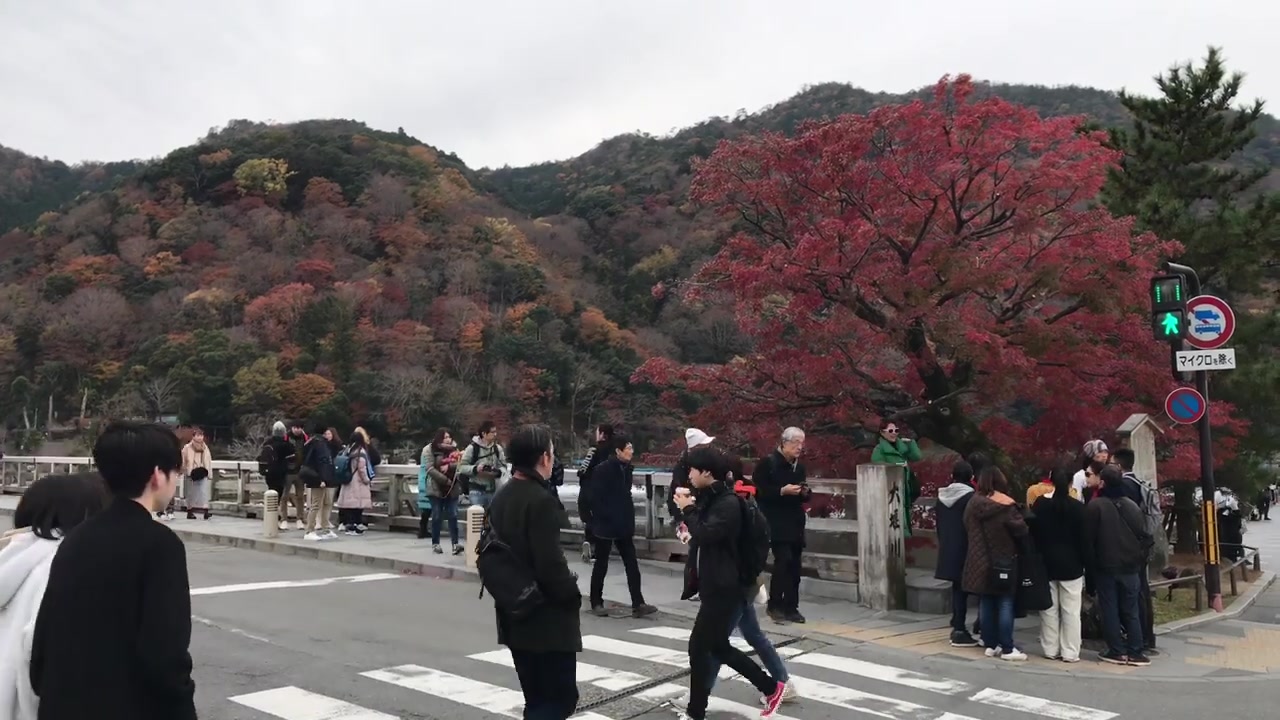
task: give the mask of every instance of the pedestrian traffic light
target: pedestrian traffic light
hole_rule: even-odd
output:
[[[1185,321],[1185,311],[1180,309],[1158,312],[1154,314],[1154,327],[1156,340],[1176,341],[1182,338]]]
[[[1181,339],[1185,330],[1186,318],[1186,304],[1187,298],[1184,278],[1180,275],[1171,274],[1153,277],[1151,283],[1152,321],[1153,332],[1156,339],[1173,342]]]

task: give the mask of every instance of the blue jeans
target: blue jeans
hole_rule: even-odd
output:
[[[760,628],[757,614],[751,600],[745,600],[738,610],[733,614],[730,627],[736,628],[740,634],[756,652],[766,671],[777,681],[785,682],[790,678],[785,665],[771,642]],[[714,688],[721,666],[720,661],[713,656],[708,658],[711,667],[710,687]]]
[[[983,646],[988,649],[998,648],[1003,652],[1010,652],[1014,650],[1013,632],[1014,628],[1014,598],[1013,594],[1003,595],[989,595],[985,594],[980,596],[980,633]]]
[[[447,517],[449,524],[450,539],[453,545],[459,545],[459,532],[457,511],[458,507],[458,500],[455,496],[451,498],[435,498],[431,524],[432,541],[433,545],[439,545],[443,520]]]
[[[494,493],[483,490],[478,490],[474,489],[469,492],[469,496],[471,504],[483,508],[487,511]]]
[[[1145,643],[1139,616],[1139,601],[1140,581],[1137,573],[1118,574],[1098,572],[1096,576],[1096,593],[1101,613],[1104,634],[1110,653],[1118,655],[1135,655],[1143,653]]]

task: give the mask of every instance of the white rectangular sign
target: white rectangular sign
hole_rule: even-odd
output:
[[[1236,369],[1236,363],[1235,352],[1233,348],[1222,348],[1213,350],[1184,350],[1176,352],[1177,369],[1181,372],[1228,370]]]

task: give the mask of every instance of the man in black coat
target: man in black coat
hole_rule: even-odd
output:
[[[779,446],[774,452],[759,461],[751,476],[757,490],[757,503],[769,523],[771,547],[774,559],[767,610],[769,616],[776,622],[805,623],[805,618],[798,610],[802,555],[805,544],[806,515],[803,506],[811,497],[811,491],[807,484],[805,468],[799,461],[805,443],[805,433],[797,427],[789,427],[783,432]]]
[[[745,506],[726,483],[729,469],[728,458],[712,447],[690,450],[688,458],[690,484],[697,498],[688,489],[677,492],[674,500],[691,535],[689,559],[686,564],[686,581],[682,599],[698,594],[702,600],[689,639],[688,654],[691,661],[690,697],[686,712],[691,720],[704,720],[711,687],[711,664],[704,660],[710,656],[729,666],[752,684],[762,695],[764,707],[760,717],[771,717],[782,703],[786,685],[772,677],[741,651],[733,647],[729,639],[736,611],[754,595],[755,578],[744,578],[740,560]]]
[[[934,578],[951,582],[951,594],[952,614],[950,642],[952,647],[977,647],[980,643],[965,629],[969,595],[962,588],[964,563],[967,555],[968,541],[964,523],[964,512],[974,493],[972,484],[973,474],[971,466],[966,461],[957,461],[953,467],[951,483],[939,490],[937,502],[934,507],[938,545],[938,561]]]
[[[1145,528],[1145,519],[1140,509],[1127,495],[1121,470],[1116,465],[1106,465],[1099,473],[1103,484],[1099,495],[1085,506],[1086,541],[1092,549],[1092,556],[1087,564],[1095,571],[1095,585],[1108,648],[1099,658],[1105,662],[1124,665],[1145,666],[1151,664],[1144,652],[1144,641],[1139,614],[1140,574],[1146,570],[1151,537]]]
[[[171,430],[153,423],[117,422],[108,426],[94,445],[94,464],[114,497],[110,508],[82,524],[62,542],[51,567],[49,581],[34,628],[30,673],[32,685],[40,699],[39,720],[195,720],[196,715],[189,645],[192,633],[190,595],[184,544],[166,525],[154,521],[151,514],[167,507],[181,479],[181,443]]]
[[[513,468],[511,478],[493,497],[488,510],[488,524],[510,547],[514,556],[529,568],[546,601],[525,618],[514,618],[495,608],[499,643],[509,648],[526,702],[524,717],[565,719],[574,713],[579,697],[576,682],[576,654],[582,651],[580,620],[581,596],[576,576],[570,571],[559,541],[561,525],[567,521],[567,514],[554,496],[546,480],[553,468],[553,447],[550,429],[542,426],[524,426],[512,438],[506,452]]]

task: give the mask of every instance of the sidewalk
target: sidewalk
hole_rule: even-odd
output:
[[[1244,679],[1280,675],[1280,624],[1268,627],[1245,621],[1214,619],[1193,629],[1159,635],[1160,655],[1148,669],[1114,666],[1094,661],[1097,648],[1088,643],[1081,663],[1069,665],[1039,657],[1039,615],[1017,621],[1016,644],[1030,656],[1029,661],[1012,666],[1023,672],[1060,676],[1101,677],[1130,676],[1136,680]],[[186,541],[311,558],[412,575],[478,583],[478,573],[465,565],[464,555],[432,554],[429,543],[408,533],[372,531],[361,537],[342,536],[322,542],[303,540],[301,531],[289,530],[272,539],[264,538],[262,520],[217,516],[208,522],[178,517],[169,526]],[[785,636],[802,636],[830,642],[868,643],[934,659],[964,663],[988,662],[978,650],[949,647],[949,616],[926,615],[902,611],[874,612],[849,601],[806,599],[801,607],[809,622],[801,625],[764,623],[766,631]],[[696,601],[679,601],[683,582],[681,564],[640,560],[645,599],[668,615],[691,619],[698,610]],[[1245,543],[1261,547],[1265,564],[1280,556],[1280,522],[1253,523]],[[610,565],[603,596],[615,613],[626,613],[630,600],[621,563],[615,558]],[[1280,617],[1280,584],[1262,592],[1272,576],[1268,572],[1254,584],[1270,612]],[[589,591],[590,568],[568,547],[566,551],[584,596]],[[11,515],[19,498],[0,495],[0,516]],[[976,611],[970,610],[969,624],[976,620]],[[1239,600],[1249,604],[1253,599],[1242,596]]]

